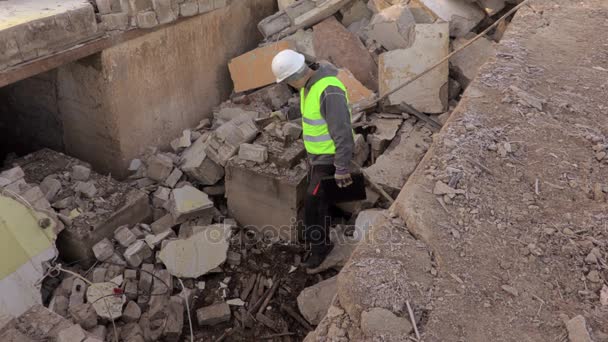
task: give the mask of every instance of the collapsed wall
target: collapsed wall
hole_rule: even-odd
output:
[[[324,319],[306,341],[376,339],[405,341],[416,325],[424,341],[550,341],[554,340],[603,341],[608,337],[606,307],[608,303],[606,233],[604,222],[606,202],[606,126],[603,120],[607,65],[603,49],[608,31],[608,8],[605,2],[536,1],[518,12],[500,44],[495,57],[485,64],[465,92],[460,103],[401,192],[388,217],[377,222],[338,276],[336,296]],[[596,25],[582,25],[590,20]]]

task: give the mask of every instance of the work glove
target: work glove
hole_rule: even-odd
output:
[[[349,169],[347,168],[336,167],[336,171],[334,177],[337,185],[341,188],[347,187],[351,185],[353,183],[351,175]]]

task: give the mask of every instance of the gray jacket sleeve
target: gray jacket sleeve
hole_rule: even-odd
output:
[[[346,168],[350,168],[351,161],[354,153],[354,141],[350,114],[345,93],[339,87],[329,86],[325,90],[321,96],[321,114],[327,123],[330,135],[336,146],[336,151],[334,163],[336,167]]]

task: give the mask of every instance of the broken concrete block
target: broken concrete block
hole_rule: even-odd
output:
[[[365,18],[361,20],[356,22],[355,22],[348,26],[348,30],[355,35],[360,38],[363,42],[367,42],[369,37],[368,36],[367,29],[371,20]]]
[[[70,314],[75,323],[80,325],[84,329],[88,330],[93,328],[97,326],[98,320],[97,314],[93,308],[92,304],[88,303],[84,303],[82,304],[76,305],[70,308],[69,311]]]
[[[199,9],[198,2],[197,0],[191,0],[193,1],[188,1],[180,4],[179,11],[180,16],[184,17],[188,17],[196,15],[199,13]]]
[[[453,37],[462,37],[468,33],[485,18],[485,14],[475,3],[464,0],[417,0],[440,18],[449,23],[449,34]]]
[[[104,238],[93,246],[92,250],[97,260],[101,262],[103,262],[111,258],[114,253],[114,248],[112,243],[109,239],[105,238]]]
[[[141,316],[142,312],[141,313],[141,308],[133,301],[129,301],[126,306],[123,312],[122,319],[125,323],[137,322]]]
[[[172,227],[176,225],[175,219],[173,218],[172,214],[168,213],[156,221],[151,224],[150,227],[152,231],[155,234],[160,234],[166,231],[171,229]]]
[[[126,297],[123,295],[116,295],[115,290],[117,284],[110,282],[106,282],[102,283],[95,283],[90,286],[87,291],[87,302],[92,304],[98,316],[110,320],[114,320],[122,316],[123,306],[126,301]]]
[[[127,13],[113,13],[109,14],[101,15],[101,27],[108,31],[121,30],[126,30],[129,25],[129,17]]]
[[[0,187],[4,187],[8,185],[23,179],[25,175],[21,167],[15,167],[8,170],[4,171],[0,173]]]
[[[412,13],[406,5],[401,4],[389,7],[374,15],[369,25],[367,33],[368,37],[376,41],[388,50],[402,49],[410,47],[413,43],[415,38],[415,28],[416,22]]]
[[[324,60],[331,61],[336,67],[349,69],[355,77],[368,88],[374,91],[378,90],[377,66],[371,55],[360,39],[349,31],[333,17],[332,17],[318,24],[313,28],[315,52],[319,60]]]
[[[295,50],[305,56],[306,61],[311,62],[316,62],[317,59],[314,47],[313,38],[313,34],[312,30],[306,30],[300,29],[293,34],[284,38],[283,40],[290,41],[294,44]]]
[[[180,338],[182,334],[184,323],[184,316],[185,306],[182,300],[176,296],[171,297],[166,309],[167,311],[167,318],[163,332],[163,337],[164,341],[177,342],[181,340]]]
[[[288,28],[291,24],[289,16],[282,10],[270,16],[265,18],[258,23],[258,30],[262,33],[265,38],[267,38]]]
[[[106,277],[107,269],[108,268],[100,267],[96,267],[92,272],[90,278],[91,282],[95,283],[100,282],[104,282]]]
[[[390,51],[382,54],[379,61],[380,95],[382,96],[439,61],[449,53],[449,38],[448,33],[449,25],[445,22],[435,24],[416,24],[415,29],[415,40],[411,48]],[[426,113],[444,113],[447,108],[447,88],[449,68],[447,60],[446,62],[404,88],[389,96],[389,104],[399,104],[404,101],[420,111]]]
[[[373,134],[368,134],[368,141],[373,152],[376,157],[382,154],[395,137],[402,123],[402,119],[388,119],[373,117],[372,119],[372,123],[376,128]]]
[[[131,267],[139,267],[144,260],[152,256],[152,251],[145,241],[138,240],[128,247],[124,254],[125,259]]]
[[[432,141],[431,137],[432,132],[420,124],[413,125],[411,119],[406,121],[402,124],[400,135],[389,146],[383,155],[377,158],[376,162],[365,170],[368,176],[375,182],[381,186],[390,194],[396,195],[401,189],[428,149]],[[399,168],[392,167],[400,164]]]
[[[412,332],[413,328],[408,317],[398,317],[389,310],[382,308],[374,308],[370,310],[362,312],[361,317],[361,328],[364,334],[369,337],[378,336],[383,336],[388,335],[397,337],[409,335]]]
[[[80,181],[76,183],[75,188],[75,192],[81,194],[90,199],[91,199],[97,194],[97,190],[95,186],[93,181],[86,182],[82,182]]]
[[[186,239],[174,240],[169,242],[160,252],[159,257],[171,274],[177,277],[196,278],[206,273],[222,264],[226,259],[229,245],[228,240],[232,231],[228,226],[220,225],[213,225],[202,231],[197,233]]]
[[[299,139],[303,131],[302,127],[301,126],[297,124],[292,122],[289,122],[284,125],[283,126],[283,135],[291,137],[291,139],[295,140]]]
[[[328,0],[321,2],[314,0],[304,0],[295,3],[285,10],[291,18],[291,21],[294,28],[301,28],[314,25],[332,16],[336,13],[348,3],[352,0]],[[295,7],[302,9],[297,11]],[[290,9],[296,10],[291,12],[290,16]]]
[[[61,182],[54,178],[50,176],[47,176],[40,184],[40,188],[43,193],[44,193],[45,197],[49,202],[53,202],[56,196],[62,188]]]
[[[299,216],[306,190],[306,172],[299,168],[294,168],[292,175],[279,175],[261,170],[249,168],[234,161],[230,161],[227,166],[226,189],[226,197],[228,201],[228,209],[231,217],[235,218],[241,225],[257,229],[261,233],[267,231],[269,235],[293,242],[297,237],[295,224]]]
[[[288,49],[295,49],[295,43],[285,40],[259,48],[258,48],[233,59],[229,62],[228,66],[234,85],[234,91],[239,92],[262,87],[276,82],[276,78],[272,72],[271,66],[274,56],[281,51]]]
[[[318,325],[327,312],[336,293],[337,289],[337,276],[324,280],[312,286],[305,288],[297,297],[298,308],[306,320],[313,325]]]
[[[354,139],[355,145],[355,153],[353,161],[359,166],[363,166],[363,165],[367,160],[369,156],[370,150],[369,146],[365,140],[365,137],[361,134],[356,134]]]
[[[149,10],[151,11],[148,11],[138,12],[136,18],[137,25],[139,28],[146,29],[152,28],[158,26],[159,24],[156,14],[156,12]]]
[[[112,13],[112,0],[95,0],[99,14],[105,14]]]
[[[452,57],[450,61],[457,80],[465,89],[475,77],[483,64],[496,54],[496,44],[485,37],[482,37]],[[463,38],[456,38],[453,42],[453,49],[456,50],[468,42],[468,40],[473,38],[475,34],[468,35]]]
[[[174,188],[179,181],[183,175],[183,172],[178,168],[174,168],[170,175],[165,179],[164,184],[170,188]]]
[[[170,145],[175,152],[178,153],[182,150],[190,146],[191,146],[191,136],[192,132],[189,130],[184,130],[181,136],[173,140]]]
[[[585,318],[581,315],[577,315],[577,316],[571,319],[566,323],[566,327],[568,331],[568,335],[570,342],[592,342],[591,337],[587,329],[586,322]]]
[[[79,325],[75,324],[70,327],[66,329],[60,331],[57,337],[57,342],[81,342],[86,339],[86,335],[84,331]]]
[[[272,110],[278,110],[287,104],[288,100],[293,96],[293,94],[288,85],[283,83],[265,87],[247,96],[252,102],[258,102],[265,105]]]
[[[161,186],[153,193],[152,198],[152,203],[155,208],[164,208],[166,203],[169,199],[170,197],[171,189],[164,187]]]
[[[253,120],[246,116],[241,116],[223,124],[213,132],[213,134],[209,137],[205,151],[209,158],[221,166],[225,166],[227,161],[238,152],[239,146],[243,143],[249,143],[256,137],[258,130]]]
[[[376,209],[368,209],[360,212],[357,217],[355,223],[355,230],[353,234],[353,238],[357,241],[362,241],[367,234],[374,225],[376,221],[384,215],[384,210]]]
[[[286,8],[292,5],[296,0],[277,0],[279,10],[282,11]]]
[[[348,4],[339,10],[342,15],[342,24],[347,27],[354,23],[363,19],[370,19],[373,14],[367,6],[366,2],[362,0],[356,0]]]
[[[224,302],[207,306],[197,310],[197,318],[199,325],[208,326],[212,326],[221,323],[230,321],[231,316],[231,312],[230,308],[228,304]]]
[[[89,330],[89,332],[92,338],[93,337],[98,339],[101,341],[105,341],[107,334],[107,327],[103,325],[99,325],[94,328]]]
[[[151,0],[128,0],[129,14],[134,15],[140,12],[152,10],[152,4]]]
[[[188,185],[181,188],[175,189],[172,192],[170,200],[169,209],[176,223],[176,224],[181,223],[187,220],[199,217],[206,217],[214,214],[214,207],[213,203],[206,194],[191,186]]]
[[[172,0],[152,0],[152,4],[158,20],[159,24],[166,24],[175,21],[177,18],[178,13],[175,12],[172,2]]]
[[[362,104],[368,103],[374,100],[375,96],[374,92],[366,87],[358,80],[354,76],[349,70],[345,69],[340,69],[338,72],[337,78],[341,81],[347,89],[350,104],[353,106],[357,106],[359,104],[364,105]]]
[[[117,229],[114,233],[114,239],[122,246],[126,248],[136,241],[136,237],[131,231],[128,226],[125,225],[118,228]]]
[[[257,119],[260,114],[256,111],[246,110],[240,107],[225,107],[220,109],[217,113],[214,113],[214,118],[219,124],[223,124],[237,117],[246,116],[252,119]],[[258,101],[262,102],[262,98],[253,98],[252,101]],[[267,88],[263,88],[261,91]]]
[[[190,177],[205,185],[212,185],[218,182],[224,175],[224,168],[219,165],[208,157],[205,152],[207,144],[205,142],[204,135],[195,141],[195,142],[191,147],[184,151],[182,155],[181,169]]]
[[[170,238],[174,238],[176,233],[172,230],[167,230],[163,232],[155,235],[148,235],[145,237],[145,241],[148,246],[152,249],[156,249],[158,247],[166,240]]]
[[[147,177],[154,180],[158,182],[163,182],[170,174],[173,169],[173,160],[169,157],[163,154],[158,154],[150,157],[147,161]]]
[[[267,148],[264,146],[252,144],[245,143],[240,145],[238,156],[241,159],[255,162],[260,163],[264,163],[268,158]]]
[[[496,14],[505,8],[506,1],[504,0],[479,0],[479,3],[484,11],[486,12],[488,16],[492,16]]]

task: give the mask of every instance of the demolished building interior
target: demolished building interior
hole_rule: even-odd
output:
[[[540,15],[538,31],[555,24],[551,15],[571,6],[539,0],[485,0],[62,0],[0,1],[0,234],[0,341],[354,341],[523,341],[482,327],[483,333],[456,327],[462,322],[452,321],[438,329],[433,311],[448,310],[428,298],[480,297],[472,312],[503,304],[515,311],[520,300],[535,303],[538,314],[529,318],[546,335],[530,333],[530,340],[608,341],[608,232],[585,227],[543,227],[543,237],[557,235],[569,238],[553,255],[568,255],[583,288],[550,279],[544,268],[539,276],[555,296],[511,281],[517,272],[512,260],[497,261],[489,280],[473,279],[462,269],[451,269],[439,249],[449,249],[464,259],[469,226],[480,225],[479,210],[464,205],[487,195],[475,187],[475,177],[499,177],[477,157],[485,152],[508,163],[508,174],[523,179],[519,157],[530,149],[520,140],[498,140],[466,150],[472,155],[448,155],[444,164],[461,157],[476,171],[474,179],[462,165],[437,168],[434,146],[460,148],[460,143],[442,135],[494,137],[517,125],[507,122],[491,129],[464,118],[477,101],[500,110],[500,105],[517,107],[520,121],[549,112],[546,95],[514,84],[502,90],[500,104],[487,98],[481,86],[497,87],[520,61],[531,78],[543,73],[543,65],[523,62],[535,45],[517,46],[515,23],[520,16]],[[331,216],[331,237],[336,246],[318,269],[303,268],[302,219],[309,167],[302,138],[299,94],[285,83],[276,83],[270,67],[273,56],[288,48],[302,53],[312,68],[331,62],[348,91],[355,142],[354,161],[366,177],[366,200],[338,204]],[[508,217],[533,216],[545,187],[564,190],[583,185],[570,178],[563,184],[534,177],[530,193],[516,200],[527,205],[526,214],[501,208],[488,209],[499,231],[515,229],[494,216],[506,210]],[[526,263],[548,263],[548,247],[527,237],[505,239],[474,230],[492,242],[521,252]],[[585,140],[593,144],[591,161],[605,166],[607,140],[585,125]],[[581,17],[590,13],[608,34],[608,6],[599,1],[579,7]],[[587,185],[586,197],[605,204],[608,185]],[[608,75],[608,41],[604,40],[602,62],[593,62],[597,79]],[[451,240],[447,244],[416,226],[430,221]],[[416,207],[415,189],[432,197],[433,209]],[[580,97],[558,105],[561,111],[596,102]],[[134,82],[149,58],[164,61]],[[186,63],[199,64],[205,79],[187,71]],[[239,45],[208,53],[211,44]],[[451,214],[451,222],[423,218]],[[491,78],[488,65],[505,73]],[[468,293],[470,283],[487,284]],[[584,94],[576,85],[564,91]],[[574,296],[584,305],[567,304]],[[489,284],[496,279],[501,284],[495,290]],[[523,327],[516,317],[507,323]]]

